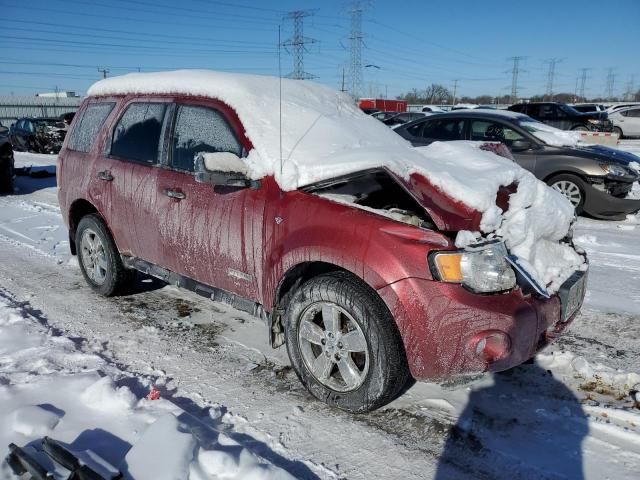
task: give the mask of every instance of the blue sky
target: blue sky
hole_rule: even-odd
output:
[[[282,18],[290,10],[311,10],[314,15],[304,20],[305,35],[317,40],[305,54],[305,70],[317,76],[318,81],[340,89],[343,69],[349,74],[349,9],[352,2],[341,0],[255,1],[167,0],[1,0],[0,39],[3,45],[0,55],[0,94],[30,95],[40,91],[73,90],[82,93],[101,76],[97,68],[107,68],[110,76],[136,71],[182,68],[204,68],[278,75],[277,43],[278,25],[282,26],[283,41],[292,34],[292,24]],[[451,87],[458,78],[458,95],[509,94],[511,83],[509,56],[524,56],[519,84],[521,96],[545,93],[549,58],[558,58],[554,90],[574,92],[580,68],[589,68],[585,91],[588,95],[603,95],[609,67],[615,75],[614,94],[621,95],[634,75],[636,91],[640,86],[640,0],[581,1],[567,0],[525,2],[512,0],[394,1],[375,0],[363,2],[363,64],[379,66],[364,69],[364,96],[387,92],[390,97],[413,88],[422,88],[434,82]],[[292,58],[286,50],[281,52],[283,74],[292,71]]]

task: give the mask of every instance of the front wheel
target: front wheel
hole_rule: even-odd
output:
[[[349,274],[341,272],[316,277],[303,284],[293,295],[287,308],[285,317],[287,350],[293,367],[300,380],[311,394],[330,405],[355,413],[370,411],[385,405],[397,397],[409,380],[409,372],[402,342],[394,321],[386,306],[374,291]]]
[[[90,287],[96,292],[104,296],[111,296],[117,293],[123,293],[130,284],[136,271],[128,270],[124,267],[115,243],[102,218],[96,214],[84,216],[79,222],[76,233],[76,243],[78,251],[78,260],[83,276]]]
[[[575,208],[576,215],[580,215],[583,211],[584,201],[585,203],[584,184],[583,182],[579,177],[568,174],[561,174],[548,179],[547,184],[567,198]]]
[[[623,131],[618,127],[614,127],[613,130],[613,132],[617,134],[619,139],[623,139]]]
[[[575,126],[571,129],[574,131],[589,131],[589,130],[586,126],[582,125],[577,125],[579,126]]]

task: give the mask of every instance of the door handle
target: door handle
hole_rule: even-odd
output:
[[[175,190],[169,189],[165,189],[164,192],[168,197],[173,198],[179,200],[186,198],[186,195],[182,192]]]
[[[96,174],[97,178],[104,181],[111,181],[115,178],[110,174],[110,172],[106,170],[105,171],[101,171]]]

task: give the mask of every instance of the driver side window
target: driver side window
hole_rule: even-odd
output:
[[[242,157],[242,147],[233,130],[221,113],[211,108],[198,106],[180,105],[177,112],[172,149],[171,166],[177,170],[193,172],[195,168],[195,159],[199,153],[230,152]]]

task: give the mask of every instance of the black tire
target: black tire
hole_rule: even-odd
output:
[[[587,126],[583,125],[576,125],[571,128],[572,131],[589,131],[589,129]]]
[[[13,193],[13,171],[10,158],[0,158],[0,193]]]
[[[100,215],[96,214],[83,216],[78,225],[75,238],[77,249],[78,262],[82,273],[87,283],[95,292],[107,297],[128,292],[137,272],[125,268],[123,264],[118,250],[112,237]],[[99,237],[104,255],[104,281],[98,281],[88,273],[88,261],[83,250],[83,236],[86,231],[89,236]]]
[[[622,129],[618,127],[614,127],[613,130],[614,133],[618,134],[619,138],[619,139],[623,139],[624,137]]]
[[[285,315],[285,328],[287,351],[293,367],[301,382],[311,394],[329,405],[354,413],[360,413],[370,411],[385,405],[397,397],[410,379],[406,356],[401,338],[393,317],[380,297],[369,287],[353,276],[345,272],[337,272],[316,277],[303,284],[295,293],[287,307]],[[318,380],[311,372],[301,350],[300,325],[307,312],[313,312],[321,303],[335,305],[348,314],[351,318],[342,317],[345,324],[354,320],[364,337],[368,359],[368,369],[362,375],[362,383],[356,388],[346,391],[337,391]],[[332,368],[335,376],[342,377],[336,362]],[[325,346],[315,345],[322,357]]]
[[[575,175],[569,174],[561,174],[552,177],[547,180],[547,184],[553,188],[554,185],[560,182],[569,182],[575,185],[578,189],[580,193],[580,199],[579,203],[575,207],[575,211],[576,215],[582,214],[584,210],[585,196],[585,184],[583,180],[579,177]]]

